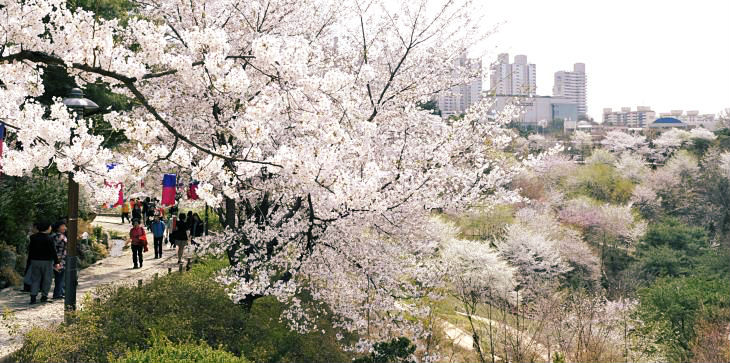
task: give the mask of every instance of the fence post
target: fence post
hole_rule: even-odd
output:
[[[138,287],[141,287],[142,285],[143,280],[141,279],[139,279],[138,282]]]
[[[172,268],[170,267],[168,267],[168,274],[171,274],[172,270]]]

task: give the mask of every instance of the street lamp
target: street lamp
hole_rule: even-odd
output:
[[[77,248],[78,226],[79,194],[79,185],[73,180],[73,171],[69,173],[68,188],[68,238],[67,253],[65,265],[64,283],[65,287],[64,310],[66,316],[68,316],[67,311],[76,309],[76,290],[78,282],[78,265]],[[98,108],[98,105],[92,101],[83,97],[83,92],[78,88],[72,88],[68,97],[64,98],[63,102],[76,116],[78,120],[82,120],[84,116],[84,111],[92,111]],[[70,143],[73,143],[74,132],[72,128]]]

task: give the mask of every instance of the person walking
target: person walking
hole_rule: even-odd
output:
[[[142,211],[141,206],[139,202],[135,201],[133,206],[132,207],[132,218],[133,222],[134,220],[141,221],[142,219]]]
[[[204,225],[198,214],[194,213],[190,222],[188,223],[190,224],[191,244],[195,246],[199,245],[195,242],[195,237],[199,237],[203,236],[204,230]]]
[[[142,204],[142,212],[144,224],[145,227],[149,228],[151,222],[150,218],[152,217],[153,213],[152,214],[153,209],[152,204],[150,197],[146,197]]]
[[[23,288],[22,292],[28,292],[28,294],[31,290],[31,285],[29,277],[28,280],[24,280]],[[37,224],[33,223],[30,230],[28,234],[28,238],[33,235],[37,233],[38,233]],[[26,258],[26,265],[23,276],[29,276],[30,266],[30,262],[31,262],[30,258]],[[26,255],[29,256],[29,249],[30,245],[28,245],[27,248]]]
[[[53,227],[53,232],[50,236],[54,244],[55,249],[60,265],[59,269],[54,270],[54,288],[52,298],[57,299],[64,298],[65,293],[64,286],[65,259],[67,251],[67,236],[65,235],[67,228],[65,221],[57,221]]]
[[[148,250],[147,245],[146,233],[144,229],[141,225],[139,219],[133,219],[133,227],[130,231],[131,244],[133,263],[134,264],[133,269],[142,268],[143,264],[143,252],[146,252]]]
[[[60,262],[53,243],[49,235],[51,231],[51,225],[47,222],[38,222],[36,225],[39,232],[32,235],[30,238],[28,259],[30,260],[30,266],[29,271],[24,280],[29,281],[31,286],[30,297],[30,304],[35,304],[39,290],[41,293],[41,302],[47,302],[50,289],[53,269],[60,270]]]
[[[162,250],[163,240],[165,232],[165,223],[161,221],[159,216],[155,214],[154,220],[150,228],[153,234],[154,239],[154,243],[155,259],[162,258]]]
[[[178,248],[178,264],[182,264],[182,258],[184,250],[189,238],[189,230],[188,226],[186,222],[186,216],[184,213],[180,213],[178,219],[175,224],[175,228],[171,236],[171,240],[175,240],[174,241]]]
[[[124,200],[122,206],[121,212],[122,224],[126,223],[125,222],[125,217],[127,221],[127,222],[131,223],[130,214],[131,209],[130,204],[128,200]]]

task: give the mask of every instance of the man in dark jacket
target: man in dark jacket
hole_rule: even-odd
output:
[[[51,231],[51,225],[47,222],[37,222],[37,228],[39,232],[34,234],[30,237],[30,241],[28,249],[29,253],[28,258],[30,261],[29,275],[31,283],[30,304],[35,304],[37,295],[40,289],[41,295],[41,302],[47,302],[52,280],[52,274],[54,269],[60,269],[60,262],[54,244],[49,235]]]

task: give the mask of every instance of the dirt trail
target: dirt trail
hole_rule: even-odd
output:
[[[532,348],[542,359],[546,361],[550,361],[549,357],[545,354],[548,352],[548,349],[540,343],[533,340],[524,332],[520,333],[519,331],[508,325],[505,325],[500,322],[488,319],[480,316],[472,315],[472,319],[488,324],[491,322],[492,326],[493,326],[500,330],[506,329],[510,334],[515,336],[519,335],[521,339],[525,342],[525,346]],[[458,312],[456,313],[463,316],[467,316],[467,314],[462,312]]]
[[[174,271],[178,270],[176,251],[167,246],[163,246],[163,259],[153,259],[152,235],[148,233],[149,251],[143,254],[144,261],[143,268],[136,270],[132,269],[131,249],[122,250],[119,256],[106,258],[79,272],[77,300],[80,304],[85,293],[92,293],[95,288],[103,285],[117,283],[127,283],[132,284],[141,279],[146,280],[152,278],[155,273],[164,274],[170,268]],[[21,291],[17,287],[0,290],[0,311],[12,311],[13,318],[9,321],[0,320],[0,362],[22,345],[21,334],[11,334],[8,324],[17,328],[22,333],[34,326],[46,326],[62,322],[63,316],[63,300],[43,304],[29,305],[29,294]],[[131,226],[127,224],[121,224],[118,217],[99,216],[94,220],[93,225],[100,226],[106,231],[116,231],[123,235],[127,235]],[[186,251],[186,256],[190,256],[190,251]]]

